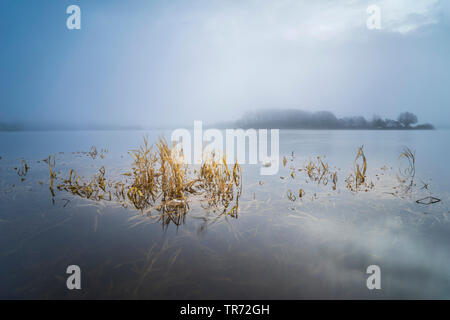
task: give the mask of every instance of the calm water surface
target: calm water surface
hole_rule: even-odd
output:
[[[288,162],[275,176],[260,176],[258,165],[243,166],[243,193],[237,218],[215,215],[194,202],[182,225],[163,227],[157,219],[140,216],[138,211],[105,201],[99,202],[78,198],[64,191],[56,192],[53,202],[48,186],[49,180],[48,165],[41,160],[55,153],[57,177],[67,177],[70,168],[89,179],[103,165],[106,169],[106,177],[116,177],[129,170],[132,160],[128,151],[139,146],[145,134],[154,139],[161,135],[170,136],[170,131],[28,132],[0,132],[0,298],[149,298],[238,299],[369,298],[450,298],[450,208],[449,131],[306,131],[288,130],[280,133],[280,154],[287,157]],[[368,163],[368,178],[375,186],[367,192],[352,192],[347,189],[345,179],[352,170],[357,148],[363,144]],[[297,169],[320,155],[338,175],[337,189],[333,190],[330,184],[318,185]],[[399,170],[406,163],[398,156],[405,145],[416,151],[416,174],[412,191],[397,195]],[[66,290],[66,267],[72,264],[79,265],[82,271],[82,291]],[[366,286],[366,268],[370,265],[379,265],[382,273],[381,290],[368,290]],[[93,145],[100,151],[107,148],[103,158],[76,152],[90,150]],[[440,202],[429,205],[419,204],[415,201],[430,195],[439,198]],[[25,177],[17,175],[23,159],[30,168]],[[293,201],[288,198],[289,189],[296,196],[301,187],[306,195]],[[292,179],[290,166],[297,170]]]

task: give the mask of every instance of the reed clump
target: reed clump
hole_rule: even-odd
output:
[[[399,188],[404,195],[410,192],[415,184],[414,183],[416,168],[415,151],[413,151],[408,147],[404,147],[403,151],[399,154],[399,159],[407,159],[407,167],[400,167],[399,171],[401,176],[396,176],[400,184]]]
[[[415,151],[413,151],[408,147],[404,147],[403,151],[399,154],[399,159],[405,158],[408,162],[408,166],[405,168],[400,168],[400,173],[404,176],[412,178],[414,178],[416,169],[415,164],[416,160],[415,159]]]
[[[84,198],[98,201],[106,199],[112,200],[111,193],[109,190],[107,192],[107,182],[105,178],[106,169],[102,166],[97,174],[94,175],[90,182],[85,182],[81,181],[81,177],[76,174],[73,170],[70,170],[69,177],[63,181],[63,183],[57,185],[57,189],[60,191],[62,190],[70,192],[74,195]]]
[[[325,163],[319,155],[315,161],[317,162],[310,161],[306,165],[303,170],[305,171],[308,176],[310,180],[317,182],[319,184],[328,185],[329,181],[333,184],[332,189],[336,191],[338,178],[337,176],[337,172],[330,170],[328,163]]]
[[[80,177],[71,170],[68,178],[58,185],[58,189],[70,192],[74,195],[84,198],[98,201],[103,200],[118,202],[125,207],[131,205],[142,212],[149,214],[153,210],[158,211],[162,222],[167,225],[172,222],[178,225],[183,221],[185,215],[189,209],[189,202],[195,197],[200,197],[202,203],[206,202],[207,207],[237,218],[239,201],[242,191],[242,170],[239,164],[235,163],[231,170],[228,165],[225,156],[220,160],[213,154],[204,156],[205,160],[198,171],[190,168],[184,161],[182,152],[176,152],[175,148],[170,148],[165,139],[160,138],[155,145],[149,146],[148,139],[144,137],[144,143],[136,150],[130,151],[133,161],[129,172],[123,173],[124,180],[112,181],[105,178],[105,167],[101,168],[89,182],[82,182]],[[52,171],[52,167],[49,163],[52,183],[54,177]]]
[[[17,172],[18,176],[22,177],[22,178],[26,176],[30,168],[29,167],[25,160],[22,160],[21,163],[21,167],[17,169]]]
[[[347,188],[352,191],[368,191],[374,187],[374,184],[371,182],[367,182],[367,178],[366,174],[367,170],[367,159],[365,155],[363,150],[363,146],[359,146],[356,157],[354,161],[354,172],[350,173],[350,174],[346,180],[347,184]]]
[[[225,154],[220,160],[215,157],[215,153],[205,156],[205,160],[201,166],[197,179],[192,181],[187,185],[190,187],[196,186],[197,190],[202,190],[206,191],[204,195],[209,207],[213,207],[214,212],[219,205],[226,210],[234,200],[235,203],[231,210],[223,213],[227,213],[232,216],[237,216],[238,202],[242,192],[242,170],[239,164],[236,162],[231,171],[228,166]]]
[[[25,181],[25,178],[27,174],[30,169],[30,168],[25,160],[22,160],[21,162],[21,166],[19,167],[15,167],[14,170],[16,170],[17,175],[19,176],[22,182]]]

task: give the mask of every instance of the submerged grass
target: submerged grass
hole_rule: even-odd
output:
[[[354,172],[350,173],[346,180],[347,184],[346,187],[350,190],[355,192],[360,191],[368,191],[374,187],[374,184],[371,182],[367,182],[367,175],[366,177],[367,169],[367,159],[365,155],[363,149],[363,145],[358,148],[357,154],[354,161]]]
[[[404,158],[407,159],[409,166],[403,169],[404,170],[400,169],[401,174],[405,176],[412,177],[414,177],[416,168],[415,167],[415,151],[413,151],[408,147],[404,147],[403,152],[400,153],[399,158],[400,159]]]
[[[415,151],[412,151],[409,147],[404,147],[403,151],[399,154],[399,159],[406,159],[408,164],[407,166],[399,169],[400,173],[400,177],[398,177],[400,184],[400,188],[404,194],[409,193],[412,189],[414,185],[414,180],[416,171],[415,164]]]
[[[399,168],[400,175],[397,178],[400,184],[396,189],[397,189],[393,194],[400,197],[409,196],[413,193],[413,189],[416,185],[415,181],[416,171],[416,158],[415,151],[412,151],[409,147],[404,147],[403,151],[399,154],[399,159],[406,159],[407,165]],[[429,192],[429,196],[416,200],[416,203],[425,205],[429,205],[437,203],[442,200],[433,196],[429,187],[429,183],[422,182],[424,187],[420,188]]]
[[[65,191],[79,197],[96,201],[110,201],[125,207],[131,207],[146,215],[155,218],[165,226],[171,223],[178,225],[182,224],[193,202],[220,216],[224,215],[237,218],[239,210],[239,200],[242,194],[242,169],[238,163],[229,166],[225,155],[220,157],[213,153],[203,155],[202,165],[193,167],[185,164],[183,151],[170,147],[165,139],[160,138],[154,145],[150,145],[145,137],[143,144],[137,149],[129,152],[133,159],[129,171],[122,173],[118,179],[107,179],[105,167],[101,167],[89,180],[84,179],[71,169],[67,178],[58,178],[55,169],[55,156],[51,155],[44,161],[48,164],[50,178],[49,187],[54,203],[54,180],[62,181],[55,187],[60,191]],[[284,155],[282,164],[290,173],[291,179],[280,176],[288,185],[296,182],[301,171],[306,177],[306,183],[312,181],[317,183],[317,187],[330,186],[333,191],[342,192],[337,190],[339,169],[330,167],[324,157],[317,156],[315,160],[307,162],[297,170],[294,165],[294,153],[289,159]],[[345,181],[345,187],[352,192],[367,191],[373,190],[376,186],[367,178],[368,162],[362,145],[357,150],[353,168]],[[405,146],[398,159],[407,159],[408,167],[400,166],[399,186],[393,186],[394,192],[382,192],[400,197],[414,188],[415,166],[415,152]],[[305,198],[305,194],[311,195],[312,201],[318,198],[313,186],[305,190],[302,185],[293,185],[287,192],[287,199],[294,202]],[[420,204],[432,204],[441,200],[432,196],[430,191],[430,197],[415,201]],[[24,161],[22,170],[25,175],[29,168]],[[428,184],[424,184],[424,188],[428,191]],[[95,154],[96,148],[90,151]],[[259,185],[265,184],[259,180]],[[257,199],[254,193],[253,200]]]
[[[242,192],[242,169],[237,162],[232,168],[228,167],[225,156],[219,160],[214,154],[205,156],[205,160],[198,171],[194,170],[184,163],[182,152],[175,152],[175,148],[170,148],[166,140],[161,138],[154,146],[149,146],[148,139],[144,137],[144,142],[139,149],[130,152],[133,162],[130,171],[123,173],[124,180],[112,181],[105,178],[105,168],[101,167],[99,171],[89,182],[85,182],[71,169],[68,178],[57,186],[58,190],[64,190],[82,198],[98,201],[102,200],[119,202],[124,207],[131,205],[136,209],[148,215],[153,210],[159,212],[159,218],[164,226],[173,223],[180,225],[189,209],[189,201],[199,197],[200,203],[206,203],[207,208],[233,217],[237,217],[239,205],[239,198]],[[53,197],[53,181],[57,177],[53,171],[54,163],[49,156],[48,162],[50,173],[50,188]]]
[[[333,190],[336,190],[337,186],[337,173],[330,170],[328,163],[325,163],[320,156],[318,156],[316,162],[311,161],[305,166],[303,170],[308,174],[309,179],[320,184],[327,185],[331,180]]]
[[[17,172],[18,176],[22,177],[22,178],[26,176],[29,170],[29,167],[25,160],[22,160],[21,163],[21,167],[17,169]]]

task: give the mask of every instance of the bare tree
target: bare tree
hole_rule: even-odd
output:
[[[410,127],[410,125],[415,124],[418,122],[418,119],[416,115],[412,113],[408,112],[404,112],[399,115],[397,120],[405,127]]]

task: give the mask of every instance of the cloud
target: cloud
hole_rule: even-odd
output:
[[[413,1],[401,0],[392,1],[388,0],[382,0],[379,5],[382,11],[382,19],[386,30],[392,32],[397,32],[403,34],[412,32],[426,25],[435,24],[439,22],[438,16],[439,12],[439,0],[417,0]]]
[[[263,1],[253,1],[229,2],[227,7],[218,6],[219,10],[208,10],[204,25],[207,31],[215,33],[218,39],[239,35],[240,39],[247,36],[247,41],[260,40],[264,41],[277,38],[289,41],[314,42],[351,39],[357,31],[367,31],[366,22],[369,16],[366,11],[371,4],[379,7],[381,11],[381,32],[406,34],[414,32],[424,26],[439,23],[439,13],[442,8],[440,0],[381,0],[355,1],[350,0],[318,1],[265,0]]]

